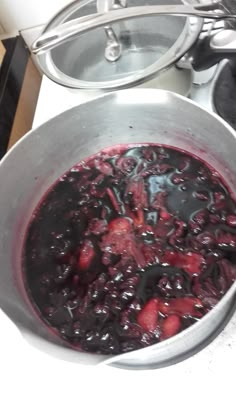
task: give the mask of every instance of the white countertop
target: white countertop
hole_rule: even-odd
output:
[[[43,393],[93,392],[113,393],[120,392],[132,392],[142,393],[147,391],[165,393],[196,393],[201,391],[213,393],[224,392],[235,393],[235,372],[236,344],[235,323],[229,322],[228,331],[234,338],[230,344],[223,331],[207,348],[191,358],[170,367],[155,370],[143,371],[130,371],[118,369],[107,366],[83,366],[62,361],[51,357],[33,348],[25,341],[16,327],[6,317],[0,310],[0,363],[1,367],[0,386],[1,392],[8,393],[17,392],[32,393]]]
[[[64,111],[82,103],[90,100],[101,95],[101,94],[94,92],[80,91],[66,88],[55,83],[49,79],[45,76],[43,76],[42,82],[33,124],[33,128],[37,127],[46,121]]]
[[[226,391],[230,393],[235,391],[236,330],[236,319],[231,320],[227,328],[227,337],[224,331],[206,348],[191,358],[173,366],[155,370],[143,371],[130,371],[117,369],[107,366],[83,366],[58,360],[34,348],[24,340],[20,333],[13,323],[0,311],[0,363],[1,367],[0,382],[0,391],[4,393],[16,392],[36,393],[103,392],[121,392],[130,393],[152,391],[156,393],[200,392],[201,390],[212,393]],[[34,128],[63,111],[89,99],[93,98],[93,94],[71,91],[55,84],[44,76],[37,109],[34,121]]]
[[[101,96],[101,93],[89,91],[70,89],[66,88],[55,83],[45,76],[43,76],[39,97],[33,123],[33,128],[37,127],[51,118],[66,110],[90,100],[99,96]],[[209,110],[211,106],[210,97],[212,83],[207,83],[199,88],[198,84],[203,81],[211,79],[216,72],[217,67],[215,66],[209,70],[194,74],[194,82],[196,82],[191,91],[191,97],[198,103],[202,103],[200,104]],[[169,69],[167,77],[164,72],[158,80],[162,79],[158,84],[159,89],[160,88],[167,86],[174,91],[182,91],[183,94],[189,90],[190,79],[185,80],[185,74]],[[149,82],[146,87],[155,87],[155,83]],[[221,68],[222,67],[218,67],[217,75]],[[191,75],[187,75],[188,78],[191,78]],[[178,77],[178,82],[176,81],[176,77]]]

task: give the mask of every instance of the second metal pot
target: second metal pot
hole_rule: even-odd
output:
[[[167,7],[163,0],[149,0],[144,5],[143,0],[104,0],[105,4],[98,0],[85,0],[74,2],[55,16],[32,46],[32,52],[36,54],[39,65],[44,73],[55,82],[70,88],[104,90],[114,90],[141,85],[147,82],[153,87],[165,88],[182,93],[182,91],[171,89],[170,85],[160,84],[158,80],[161,73],[166,72],[172,66],[178,64],[178,68],[186,68],[181,72],[186,74],[186,79],[190,75],[193,67],[197,70],[206,69],[218,62],[223,58],[235,58],[235,50],[232,35],[228,35],[227,42],[222,45],[222,38],[215,33],[224,28],[224,22],[217,25],[209,21],[206,25],[203,18],[212,15],[217,18],[227,18],[227,13],[222,11],[218,0],[203,6],[196,0],[169,0]],[[185,10],[188,16],[165,15],[165,9],[175,14],[180,9]],[[109,12],[104,14],[96,14],[97,10],[101,10],[101,3],[103,12],[113,6]],[[183,4],[191,4],[186,8],[178,5]],[[154,9],[159,10],[160,15],[155,14]],[[195,13],[202,17],[190,16]],[[205,33],[200,35],[204,26]],[[184,61],[178,62],[185,55]],[[121,7],[127,5],[127,10]]]
[[[170,75],[158,78],[174,64],[190,49],[202,30],[203,21],[199,18],[173,17],[175,16],[143,17],[137,20],[133,19],[112,24],[112,29],[122,47],[122,53],[119,59],[113,62],[107,61],[105,54],[108,42],[103,26],[90,30],[89,26],[95,23],[88,21],[88,28],[86,34],[79,32],[81,24],[77,18],[86,18],[97,12],[97,0],[84,0],[74,2],[67,7],[54,17],[45,28],[42,34],[33,45],[33,53],[37,53],[37,60],[42,71],[52,80],[69,88],[103,90],[111,90],[140,85],[148,82],[151,87],[165,88],[176,91],[182,94],[187,94],[191,84],[191,68],[180,70],[174,67]],[[180,85],[183,80],[183,73],[188,83],[188,88],[172,87],[172,82],[180,77]],[[144,4],[144,0],[127,0],[127,7],[131,9]],[[58,46],[55,40],[50,50],[54,33],[64,37]],[[166,4],[161,0],[147,0],[144,5]],[[64,34],[73,27],[73,32],[78,31],[68,40]],[[169,0],[170,4],[175,5],[182,4],[181,0]],[[175,78],[171,77],[175,73]]]

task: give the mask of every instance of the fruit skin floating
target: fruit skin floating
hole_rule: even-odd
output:
[[[117,354],[141,348],[169,338],[196,322],[217,304],[230,287],[236,278],[236,204],[229,191],[218,173],[203,162],[185,152],[167,146],[153,145],[134,145],[130,146],[119,146],[104,150],[92,157],[79,163],[57,181],[44,197],[34,213],[27,232],[23,253],[23,271],[29,296],[43,320],[71,345],[78,350],[108,354]]]

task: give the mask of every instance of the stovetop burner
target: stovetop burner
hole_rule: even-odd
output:
[[[236,65],[231,63],[227,63],[222,70],[216,82],[213,95],[213,100],[216,112],[225,120],[236,130]]]

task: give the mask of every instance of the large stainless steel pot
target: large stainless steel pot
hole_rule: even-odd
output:
[[[210,114],[185,98],[166,91],[149,89],[131,89],[109,94],[72,109],[56,117],[28,134],[16,144],[0,163],[0,182],[1,186],[0,201],[0,306],[20,329],[27,339],[40,348],[60,358],[86,364],[99,363],[105,361],[119,367],[140,368],[158,367],[178,361],[197,351],[214,337],[223,326],[232,312],[236,294],[236,282],[215,308],[200,321],[171,339],[151,347],[112,358],[100,355],[91,355],[74,351],[64,346],[58,337],[53,335],[35,313],[24,288],[24,278],[22,277],[21,256],[25,232],[32,212],[50,185],[68,169],[80,160],[95,153],[105,147],[116,144],[153,142],[165,144],[185,149],[197,155],[217,169],[225,179],[235,195],[236,193],[236,132],[218,117]]]

